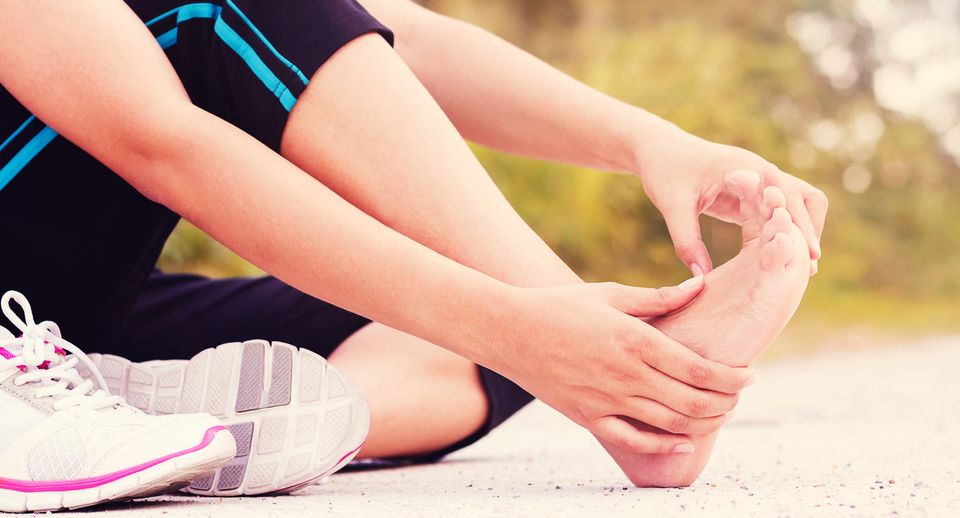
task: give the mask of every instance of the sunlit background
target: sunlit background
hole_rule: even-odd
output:
[[[904,341],[914,336],[960,332],[960,0],[723,0],[424,0],[430,8],[475,23],[524,48],[592,86],[650,110],[705,138],[749,148],[826,191],[831,202],[822,263],[800,310],[773,354],[793,353],[828,346],[871,346]],[[612,280],[639,285],[663,285],[681,280],[687,274],[675,257],[662,218],[646,198],[637,179],[522,159],[475,147],[484,164],[526,220],[577,270],[590,280]],[[258,274],[256,270],[188,225],[182,225],[167,246],[160,264],[164,269],[217,275]],[[704,220],[705,233],[716,263],[735,254],[739,243],[736,228]]]

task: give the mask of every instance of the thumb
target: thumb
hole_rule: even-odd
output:
[[[693,207],[664,211],[665,220],[678,257],[691,271],[695,276],[705,274],[712,270],[712,262],[706,247],[702,240],[698,211]]]
[[[696,276],[685,281],[677,286],[654,288],[645,288],[626,286],[613,283],[608,284],[609,288],[608,302],[616,309],[634,317],[648,317],[657,316],[669,313],[686,305],[700,293],[704,286],[704,277]]]

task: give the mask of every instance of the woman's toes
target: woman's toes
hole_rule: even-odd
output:
[[[761,178],[758,173],[748,170],[737,170],[727,175],[725,179],[728,188],[738,196],[740,205],[740,222],[744,243],[759,237],[762,225],[765,220],[759,217],[760,211],[760,190]]]
[[[763,219],[767,220],[771,218],[773,213],[776,208],[781,208],[786,207],[786,198],[782,190],[775,186],[768,186],[763,189],[761,204],[760,205],[760,214]]]
[[[760,253],[760,265],[763,270],[772,271],[783,271],[788,265],[793,256],[793,243],[787,233],[783,232],[777,232],[770,241],[763,244]]]
[[[774,235],[778,233],[789,233],[793,224],[788,211],[785,208],[779,207],[774,209],[769,219],[764,225],[761,235],[761,242],[765,243],[773,239]]]

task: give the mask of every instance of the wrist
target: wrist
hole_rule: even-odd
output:
[[[458,290],[451,286],[447,287],[450,298],[443,305],[443,310],[436,312],[432,327],[439,332],[433,341],[447,349],[476,363],[492,368],[496,367],[502,362],[505,349],[510,346],[505,340],[505,330],[512,326],[511,319],[523,304],[525,290],[505,283],[477,272],[476,278]],[[454,295],[457,290],[461,295]]]
[[[675,146],[670,143],[689,135],[673,123],[653,114],[638,108],[632,119],[629,146],[630,151],[628,171],[642,178],[648,168],[647,164],[653,159],[666,153],[675,152]]]

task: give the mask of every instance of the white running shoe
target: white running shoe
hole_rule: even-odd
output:
[[[236,458],[212,475],[195,480],[185,491],[206,496],[231,496],[289,492],[309,484],[342,468],[355,457],[367,435],[370,419],[367,403],[357,389],[318,354],[283,343],[252,340],[241,343],[230,343],[202,351],[190,360],[164,360],[134,363],[118,356],[90,354],[90,358],[99,367],[112,393],[126,398],[129,403],[151,414],[174,414],[206,412],[218,417],[235,436],[238,446]]]
[[[23,334],[18,338],[0,326],[0,414],[7,416],[0,425],[0,512],[42,511],[84,507],[103,502],[157,495],[185,485],[191,480],[210,472],[233,457],[236,450],[234,438],[210,415],[151,417],[108,393],[103,379],[95,367],[79,348],[61,338],[58,326],[50,320],[35,324],[29,303],[22,294],[10,290],[0,300],[3,313]],[[75,369],[81,361],[87,364],[90,378],[84,379]],[[11,308],[11,301],[17,302],[25,312],[22,320]],[[96,388],[95,379],[103,390]]]

